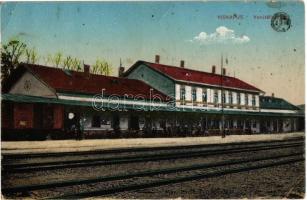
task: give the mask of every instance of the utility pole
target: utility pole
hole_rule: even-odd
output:
[[[222,138],[225,138],[226,137],[224,124],[225,120],[224,113],[224,101],[226,97],[224,97],[223,81],[223,55],[221,55],[221,74],[220,78],[221,84],[221,111],[222,115],[221,118],[222,128],[221,132]]]

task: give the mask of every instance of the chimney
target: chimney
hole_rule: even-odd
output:
[[[216,66],[214,64],[212,67],[212,73],[215,74],[216,70]]]
[[[84,64],[84,73],[85,75],[89,75],[90,73],[90,65]]]
[[[123,77],[123,76],[125,69],[124,67],[119,67],[118,73],[118,77]]]
[[[223,76],[227,75],[226,74],[226,68],[223,68],[222,73]]]
[[[159,64],[160,58],[159,54],[158,56],[157,54],[155,57],[155,63]]]
[[[274,94],[274,93],[272,93],[272,97],[276,96]]]
[[[184,60],[181,60],[180,63],[180,67],[184,68],[184,64],[185,64]]]

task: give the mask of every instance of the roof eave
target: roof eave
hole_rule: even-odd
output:
[[[139,61],[136,63],[131,67],[129,69],[127,72],[133,67],[135,68],[135,65],[139,62],[140,62],[151,68],[153,70],[167,77],[176,82],[181,82],[190,83],[198,85],[204,85],[216,87],[222,87],[219,85],[215,85],[207,84],[199,82],[188,81],[184,80],[179,80],[172,77],[162,72],[161,71],[154,68],[147,63],[149,62],[143,61]],[[262,93],[264,94],[265,92],[257,88],[259,90],[252,90],[244,89],[240,88],[228,87],[223,86],[223,88],[226,88],[238,90],[254,92],[258,93]]]
[[[42,78],[29,67],[28,64],[24,63],[21,64],[36,78],[40,81],[53,92],[56,97],[58,98],[57,92],[55,88],[52,87],[43,80],[42,79]]]

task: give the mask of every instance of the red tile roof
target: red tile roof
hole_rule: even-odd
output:
[[[219,86],[221,85],[221,76],[218,74],[209,73],[185,68],[166,65],[154,63],[146,62],[142,62],[154,69],[176,80],[183,81],[195,82],[196,83],[212,85]],[[261,92],[261,90],[239,79],[232,77],[227,76],[223,76],[223,86],[237,89],[250,90]]]
[[[34,74],[43,81],[50,87],[54,89],[58,92],[74,93],[95,94],[101,94],[103,88],[105,95],[115,95],[123,97],[125,95],[134,95],[132,96],[140,95],[146,99],[150,99],[150,89],[153,89],[152,92],[153,95],[159,95],[163,100],[167,100],[167,96],[157,90],[152,88],[148,85],[140,80],[136,80],[116,77],[100,75],[90,74],[88,77],[84,72],[70,71],[64,71],[63,69],[43,66],[39,65],[34,65],[24,64],[24,66],[30,70]]]

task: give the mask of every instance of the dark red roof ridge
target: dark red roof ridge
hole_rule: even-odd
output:
[[[75,73],[82,74],[85,72],[81,71],[78,71],[74,70],[66,69],[59,67],[48,66],[46,65],[35,64],[21,63],[21,65],[28,66],[33,66],[45,68],[49,68],[57,70],[65,71],[65,70]],[[108,78],[125,79],[125,80],[128,78],[114,76],[108,75],[96,74],[90,73],[91,76],[102,76]],[[129,79],[132,80],[139,81],[141,80],[133,79]],[[144,83],[143,81],[140,82]]]
[[[140,62],[146,64],[164,74],[176,80],[183,81],[189,81],[191,80],[179,79],[175,78],[174,74],[166,74],[168,73],[161,70],[154,66],[156,66],[170,68],[174,69],[175,70],[179,70],[183,71],[183,70],[188,73],[189,72],[194,73],[198,73],[206,75],[220,79],[222,75],[218,74],[214,74],[212,73],[189,68],[170,65],[162,64],[158,63],[154,63],[146,61],[141,60],[137,62]],[[239,89],[248,90],[252,90],[256,91],[263,92],[263,91],[252,85],[243,81],[238,78],[230,76],[224,75],[222,76],[227,79],[234,80],[235,82],[239,82],[240,87],[230,86],[229,86],[225,84],[224,87],[231,87]],[[202,83],[204,82],[197,81],[194,81],[192,82]],[[243,84],[245,88],[243,88],[242,84]],[[205,84],[209,84],[210,83],[203,83]],[[218,84],[212,84],[215,85],[220,85]]]
[[[214,73],[203,71],[198,70],[189,68],[186,68],[186,65],[185,67],[181,67],[177,66],[164,64],[156,63],[145,61],[140,61],[142,62],[150,64],[157,64],[162,66],[167,67],[177,68],[182,70],[193,71],[199,73],[205,73],[210,75],[219,76],[219,77],[222,75],[215,73]],[[224,75],[222,76],[224,77],[235,78],[235,77]]]
[[[73,75],[68,75],[63,68],[54,67],[42,65],[34,64],[21,63],[21,65],[28,69],[32,73],[44,82],[50,87],[54,89],[59,92],[62,91],[77,93],[81,93],[92,94],[100,93],[102,88],[106,89],[106,95],[114,95],[123,96],[127,94],[135,96],[138,95],[142,95],[149,99],[150,97],[148,91],[153,88],[153,95],[159,95],[165,100],[169,98],[167,95],[140,80],[134,79],[129,79],[121,77],[110,76],[95,74],[91,74],[87,77],[84,72],[69,70]],[[111,80],[115,80],[119,82],[119,84],[112,84]]]

